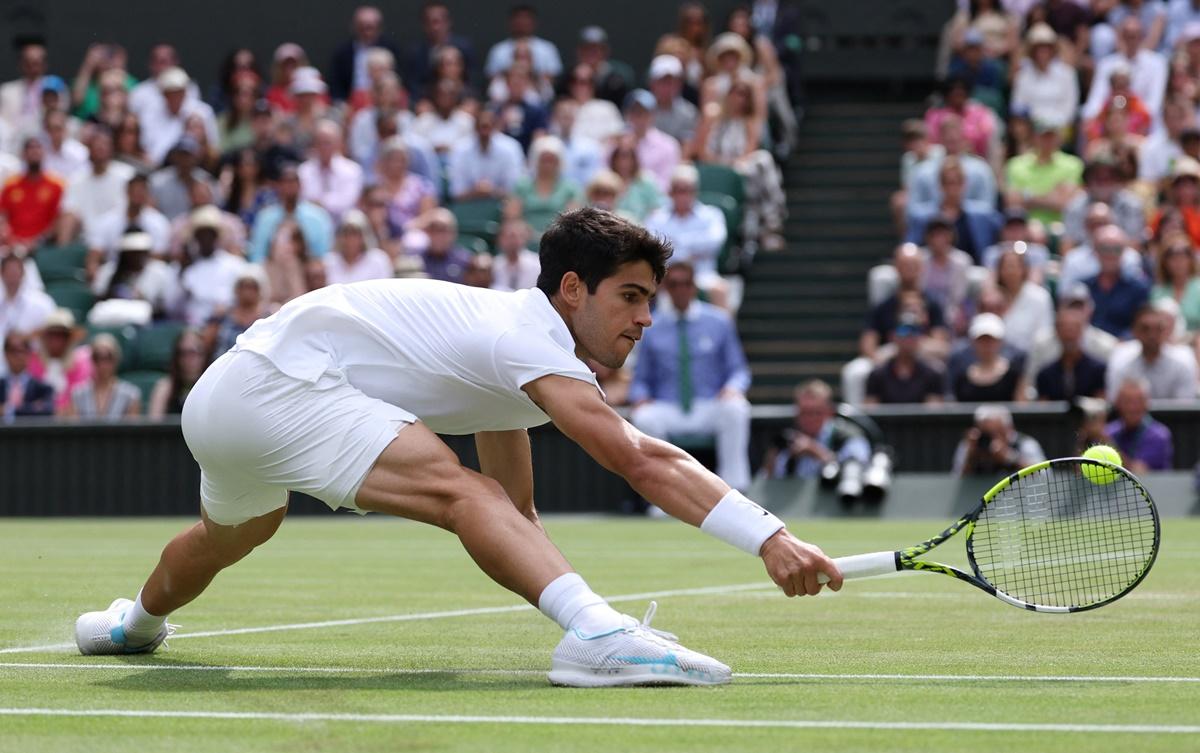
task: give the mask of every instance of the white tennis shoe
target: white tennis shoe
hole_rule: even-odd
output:
[[[576,630],[569,630],[554,651],[549,679],[552,684],[573,687],[600,687],[654,685],[715,685],[729,683],[732,669],[715,659],[683,647],[672,634],[650,628],[649,624],[657,607],[652,601],[645,618],[641,623],[625,615],[626,624],[610,632],[587,636]]]
[[[78,618],[75,627],[75,636],[78,649],[83,655],[116,655],[146,653],[154,652],[176,629],[175,625],[165,624],[155,637],[148,642],[132,646],[128,644],[123,625],[124,616],[127,610],[135,604],[132,600],[118,597],[106,610],[85,613]]]

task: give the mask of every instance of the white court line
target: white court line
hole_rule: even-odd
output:
[[[546,674],[544,670],[497,669],[417,668],[294,667],[276,666],[156,664],[148,663],[66,663],[0,662],[0,669],[41,669],[131,671],[150,670],[183,671],[216,671],[258,673],[351,674],[394,674],[401,675],[456,674],[502,676],[538,676]],[[983,681],[1113,683],[1200,683],[1200,677],[1157,676],[1023,675],[986,675],[839,673],[735,673],[735,679],[764,679],[839,680],[851,681],[868,680],[927,681],[936,682],[974,682]]]
[[[528,603],[508,606],[416,613],[312,622],[296,623],[174,634],[170,640],[175,641],[183,639],[337,627],[379,623],[416,621],[443,618],[509,613],[534,610]],[[607,598],[607,602],[614,603],[681,596],[716,595],[749,591],[777,589],[771,582],[759,582],[721,586],[666,590],[622,595]],[[0,654],[40,652],[75,648],[75,643],[58,643],[46,645],[0,648]]]
[[[1150,725],[977,722],[902,722],[847,720],[788,720],[680,718],[458,715],[317,713],[202,711],[61,709],[39,708],[0,708],[0,716],[100,717],[135,718],[208,719],[296,722],[347,722],[397,724],[402,723],[536,725],[593,725],[616,726],[805,729],[850,729],[904,731],[1030,732],[1157,734],[1200,734],[1200,725]]]

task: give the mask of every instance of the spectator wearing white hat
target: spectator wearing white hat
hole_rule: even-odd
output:
[[[972,321],[968,332],[975,355],[975,362],[954,379],[951,389],[956,399],[961,402],[1024,402],[1026,397],[1025,381],[1021,368],[1021,364],[1004,356],[1001,351],[1007,330],[1002,319],[994,313],[977,314]]]
[[[753,117],[761,129],[767,121],[767,96],[764,78],[750,67],[753,59],[753,50],[742,36],[733,32],[724,32],[716,37],[706,54],[707,69],[712,73],[704,81],[701,92],[701,107],[710,102],[722,103],[729,94],[735,82],[743,82],[749,85],[752,96],[751,100]]]
[[[219,143],[219,134],[214,114],[211,107],[199,99],[189,99],[187,94],[191,79],[185,71],[178,67],[171,67],[161,72],[155,80],[161,95],[161,101],[149,107],[139,114],[142,144],[151,162],[161,163],[171,148],[184,136],[187,123],[193,116],[201,119],[209,144]]]
[[[55,409],[60,410],[69,405],[71,391],[91,378],[93,369],[90,350],[87,346],[79,344],[85,336],[85,329],[77,325],[73,312],[65,308],[58,308],[47,318],[37,337],[28,367],[31,376],[50,385],[55,390]]]
[[[1059,129],[1064,129],[1074,122],[1080,97],[1077,71],[1058,57],[1058,35],[1048,24],[1038,23],[1033,26],[1026,35],[1028,54],[1021,62],[1013,83],[1011,108],[1026,108],[1034,122],[1048,123]]]
[[[158,76],[168,69],[180,67],[181,63],[177,50],[172,44],[160,43],[151,48],[147,59],[148,77],[130,89],[127,108],[141,119],[142,114],[163,105],[163,95],[157,80]],[[195,81],[188,81],[184,98],[189,101],[198,101],[200,97],[199,89]]]
[[[294,110],[285,119],[293,134],[293,146],[301,155],[307,155],[313,144],[318,123],[326,118],[328,108],[327,87],[318,70],[312,67],[299,67],[294,73],[290,87],[290,91],[294,104]]]
[[[151,314],[158,318],[172,318],[176,315],[182,293],[177,266],[152,257],[153,240],[150,235],[135,228],[121,237],[117,258],[105,263],[97,272],[91,288],[99,301],[105,301],[113,299],[146,301],[149,305]]]
[[[229,308],[233,301],[234,284],[245,265],[244,260],[218,247],[218,235],[222,220],[220,211],[213,206],[205,206],[193,211],[192,218],[194,259],[181,275],[181,283],[184,293],[185,319],[190,326],[202,326],[211,318]]]
[[[377,246],[366,216],[359,209],[351,209],[345,213],[338,227],[334,249],[324,260],[328,285],[378,279],[385,279],[393,277],[393,264],[388,254]]]
[[[682,144],[689,144],[695,131],[699,116],[696,107],[682,96],[684,77],[683,63],[675,55],[663,54],[654,58],[651,63],[649,73],[649,88],[655,99],[654,124],[656,128],[673,137]]]
[[[301,183],[301,197],[325,208],[335,221],[358,203],[363,185],[363,170],[356,162],[342,155],[343,143],[341,127],[331,120],[324,120],[317,124],[314,132],[313,156],[299,166],[298,171]]]
[[[1200,38],[1200,0],[1168,0],[1166,28],[1164,39],[1166,50],[1173,50],[1179,45]]]

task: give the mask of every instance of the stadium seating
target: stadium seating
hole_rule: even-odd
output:
[[[38,249],[34,256],[38,271],[44,283],[48,284],[53,282],[68,281],[82,281],[84,265],[87,249],[83,244],[73,244],[66,246],[44,246]]]
[[[68,278],[45,282],[47,294],[60,306],[71,310],[77,321],[85,321],[87,315],[95,301],[95,297],[90,288],[82,281]]]

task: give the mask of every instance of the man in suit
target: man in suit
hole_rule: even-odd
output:
[[[421,13],[421,38],[409,47],[405,58],[404,81],[412,95],[414,101],[432,96],[432,92],[425,90],[430,83],[435,51],[444,46],[457,48],[462,55],[468,78],[473,78],[476,64],[476,53],[471,40],[464,36],[453,32],[453,21],[448,6],[443,2],[432,0],[424,4]]]
[[[9,423],[14,417],[25,416],[54,415],[54,391],[51,386],[31,376],[27,371],[31,352],[31,337],[26,333],[10,332],[4,338],[4,355],[8,369],[8,375],[0,379],[0,405],[3,411],[3,420]]]
[[[336,49],[331,59],[328,81],[330,95],[336,101],[348,100],[354,91],[367,89],[371,86],[367,74],[366,53],[371,47],[379,47],[389,50],[398,61],[400,54],[395,43],[382,35],[383,21],[382,12],[375,6],[364,5],[357,8],[353,16],[352,27],[353,37],[342,44]]]
[[[661,285],[667,294],[654,313],[659,326],[644,331],[629,396],[634,408],[630,419],[642,432],[663,439],[680,434],[715,434],[718,475],[733,488],[746,489],[751,481],[748,456],[750,417],[750,406],[744,395],[752,379],[733,321],[724,310],[698,300],[695,271],[689,262],[677,262],[668,269]]]

